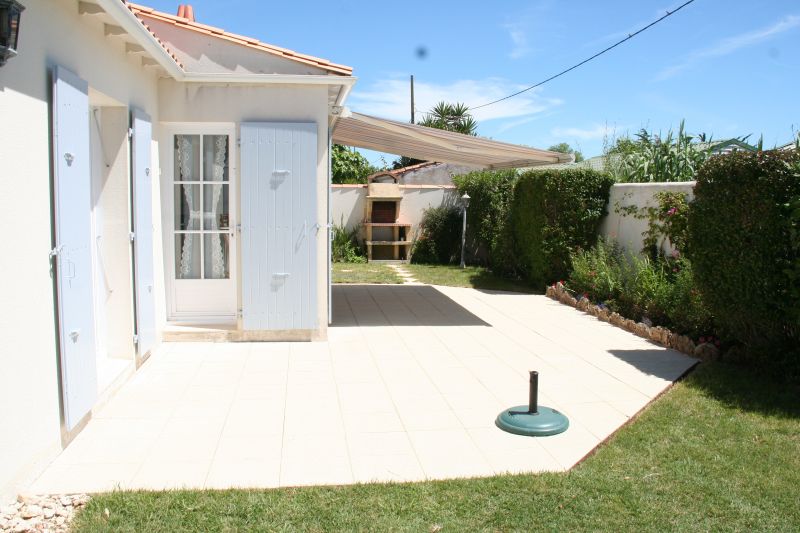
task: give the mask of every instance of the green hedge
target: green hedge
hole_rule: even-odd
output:
[[[570,254],[576,250],[589,248],[595,244],[602,219],[607,213],[606,208],[613,179],[609,175],[589,169],[569,169],[565,170],[538,170],[527,172],[519,177],[515,184],[510,217],[519,270],[523,272],[532,285],[542,287],[551,282],[567,277],[571,269]]]
[[[459,196],[467,193],[471,198],[467,216],[468,230],[467,254],[469,262],[485,264],[498,273],[507,274],[515,274],[516,265],[515,256],[509,233],[508,222],[509,212],[517,176],[516,170],[506,170],[502,171],[478,171],[459,176],[454,176],[453,180],[458,189]]]
[[[800,256],[793,225],[793,206],[800,194],[800,153],[771,151],[750,153],[741,152],[709,158],[698,171],[695,198],[689,211],[688,252],[693,264],[696,283],[724,335],[743,344],[748,354],[800,365],[800,317],[798,313],[800,298],[795,277]]]
[[[419,234],[413,245],[411,259],[412,263],[445,264],[457,263],[460,258],[462,223],[462,213],[459,208],[452,206],[441,206],[425,209],[421,223]]]
[[[516,171],[480,171],[453,178],[460,195],[467,192],[471,198],[468,214],[468,259],[472,262],[485,262],[498,274],[527,278],[534,287],[544,288],[547,283],[566,277],[570,270],[570,253],[577,248],[588,248],[596,242],[600,222],[605,214],[612,178],[606,174],[588,169],[551,169],[526,172],[518,176]]]

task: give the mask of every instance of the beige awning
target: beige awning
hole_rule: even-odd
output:
[[[344,109],[334,125],[333,142],[340,144],[395,154],[428,161],[469,165],[491,169],[517,168],[568,162],[572,161],[571,155],[532,148],[411,124],[373,117]]]

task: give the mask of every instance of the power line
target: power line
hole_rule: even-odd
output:
[[[602,55],[636,36],[682,9],[696,0],[689,0],[672,11],[667,11],[666,14],[643,27],[619,41],[586,59],[542,81],[509,95],[481,105],[468,108],[472,110],[483,108],[508,99],[540,86],[569,72]]]

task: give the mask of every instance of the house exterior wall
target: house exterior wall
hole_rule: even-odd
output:
[[[314,122],[317,126],[317,223],[324,227],[327,223],[328,147],[328,91],[326,86],[254,86],[237,86],[222,84],[181,83],[166,79],[159,81],[159,103],[162,123],[232,123],[239,138],[241,122]],[[316,272],[318,303],[318,325],[317,338],[323,338],[327,330],[327,248],[326,231],[316,232],[317,260]],[[171,206],[164,205],[162,212],[164,219],[164,242],[169,242],[170,236],[166,234],[169,228],[168,217],[172,216]],[[237,295],[241,300],[241,246],[237,246]],[[235,199],[238,213],[242,213],[239,194],[241,181],[237,170]],[[171,186],[169,176],[161,176],[163,198],[169,198],[167,187]],[[236,168],[241,169],[241,161],[237,161]],[[170,157],[169,151],[165,151],[164,157]],[[166,271],[172,266],[163,265]]]
[[[6,230],[3,241],[4,252],[0,267],[0,291],[4,305],[0,306],[0,428],[0,502],[10,498],[61,449],[59,378],[53,275],[48,255],[52,246],[50,102],[53,65],[62,65],[86,80],[92,88],[120,102],[141,107],[157,120],[156,76],[138,65],[139,58],[125,54],[123,42],[104,37],[102,25],[78,14],[78,1],[26,0],[20,32],[19,54],[0,69],[0,112],[4,127],[0,129],[0,222]]]
[[[635,206],[640,210],[658,205],[654,195],[660,192],[665,191],[688,194],[689,200],[693,199],[693,190],[696,182],[654,183],[628,183],[612,185],[607,208],[608,214],[601,224],[600,235],[606,238],[614,239],[625,249],[632,253],[639,254],[643,247],[643,233],[648,229],[648,220],[644,218],[638,218],[632,215],[624,216],[619,207]]]

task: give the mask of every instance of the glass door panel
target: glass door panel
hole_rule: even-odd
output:
[[[229,267],[230,229],[229,135],[182,135],[174,135],[174,218],[176,279],[226,279],[230,277]]]
[[[229,205],[228,184],[213,184],[211,185],[203,185],[204,206],[203,227],[204,230],[230,230],[229,217]]]

